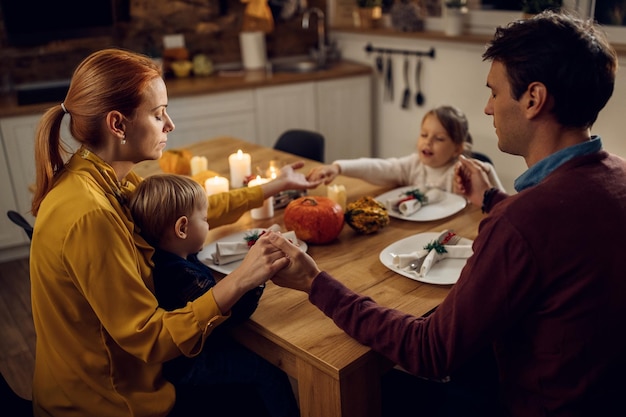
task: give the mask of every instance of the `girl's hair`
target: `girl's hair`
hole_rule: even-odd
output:
[[[466,116],[461,110],[453,106],[444,105],[432,109],[425,114],[424,119],[430,115],[434,115],[449,134],[454,144],[462,144],[464,148],[464,153],[467,154],[471,152],[472,138],[469,132],[469,124]]]
[[[64,102],[51,108],[44,113],[37,129],[35,141],[36,185],[31,210],[33,215],[37,215],[41,202],[53,186],[56,178],[63,169],[66,161],[71,152],[60,136],[61,122],[66,112],[70,117],[69,130],[75,140],[92,148],[98,148],[105,137],[103,132],[106,115],[111,111],[118,110],[125,117],[131,119],[144,98],[143,93],[147,85],[154,79],[162,76],[160,68],[147,56],[119,49],[104,49],[96,52],[87,57],[75,70]]]
[[[152,245],[158,245],[164,231],[172,227],[181,216],[190,217],[194,210],[203,208],[207,201],[206,192],[200,184],[188,177],[174,174],[158,174],[146,178],[140,182],[130,196],[129,207],[135,224],[139,229],[141,235]]]

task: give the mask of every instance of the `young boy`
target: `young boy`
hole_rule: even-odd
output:
[[[207,220],[208,200],[205,192],[201,185],[187,177],[173,174],[151,176],[143,180],[132,194],[129,204],[132,215],[141,235],[155,248],[153,275],[155,294],[160,306],[169,311],[179,308],[208,291],[216,282],[209,268],[198,260],[197,255],[204,245],[209,228]],[[287,376],[278,368],[234,341],[225,330],[248,319],[256,308],[265,287],[259,287],[242,296],[231,310],[229,319],[213,331],[199,354],[193,358],[180,356],[163,364],[163,372],[165,377],[176,386],[244,383],[253,385],[257,390],[271,416],[299,416],[298,408]]]

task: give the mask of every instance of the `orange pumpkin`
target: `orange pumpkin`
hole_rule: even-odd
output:
[[[165,150],[162,154],[161,158],[158,160],[160,168],[166,173],[170,173],[182,175],[191,175],[191,163],[192,153],[185,149],[172,149],[170,150]]]
[[[304,196],[290,202],[286,207],[284,213],[284,222],[287,230],[293,230],[298,238],[308,243],[317,244],[326,244],[336,239],[342,230],[344,222],[344,213],[341,206],[329,198],[320,196]]]

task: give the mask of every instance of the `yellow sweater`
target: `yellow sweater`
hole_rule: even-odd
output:
[[[147,416],[154,417],[167,415],[175,400],[174,388],[161,375],[161,363],[183,354],[190,356],[196,355],[213,329],[227,318],[219,311],[211,291],[181,309],[169,312],[159,308],[152,291],[151,262],[152,249],[134,230],[129,212],[124,204],[124,197],[141,179],[131,171],[123,184],[119,184],[111,167],[86,149],[81,149],[73,156],[54,187],[43,201],[36,220],[30,259],[33,316],[37,339],[33,397],[36,416]],[[248,210],[262,204],[263,196],[259,186],[237,190],[211,199],[209,216],[212,227],[235,220]]]

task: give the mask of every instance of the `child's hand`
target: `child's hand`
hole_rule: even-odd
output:
[[[307,180],[312,182],[321,181],[323,180],[324,184],[327,185],[333,181],[336,176],[340,174],[340,167],[336,164],[332,164],[328,165],[325,165],[318,167],[312,169],[307,176]]]

